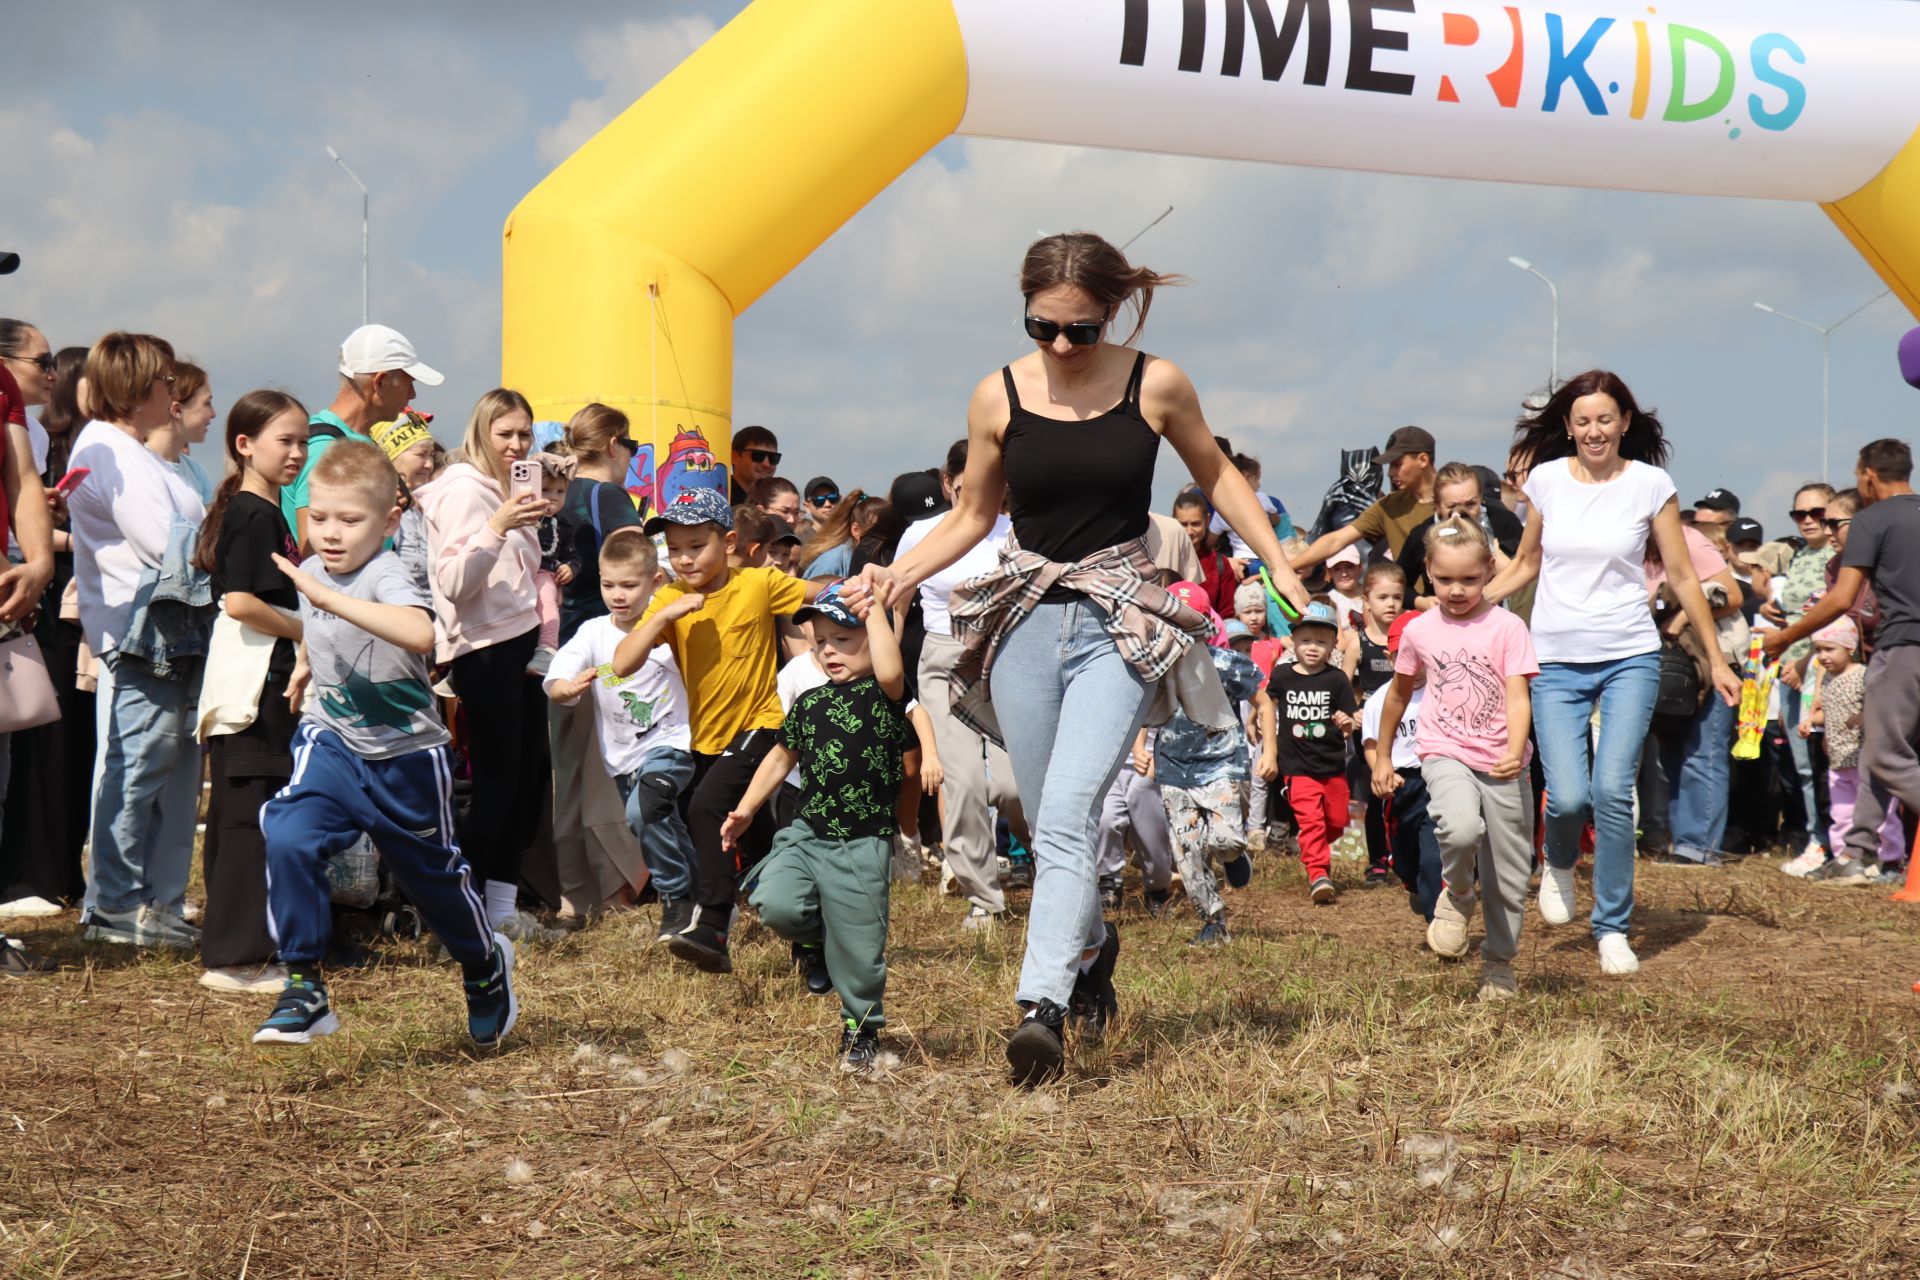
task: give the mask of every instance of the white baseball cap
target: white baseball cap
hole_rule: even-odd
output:
[[[385,325],[369,324],[356,328],[341,345],[340,375],[348,378],[394,370],[403,370],[418,383],[431,387],[440,386],[444,380],[443,375],[419,360],[411,343],[399,332]]]

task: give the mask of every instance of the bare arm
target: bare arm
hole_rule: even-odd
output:
[[[240,591],[227,591],[222,599],[223,612],[236,621],[256,631],[278,638],[297,642],[303,639],[303,627],[297,614],[289,614],[267,603],[253,593]]]
[[[312,554],[312,548],[308,538],[308,516],[306,507],[301,507],[296,510],[295,516],[296,526],[295,531],[300,557],[303,559]]]
[[[672,600],[636,626],[617,645],[610,664],[616,677],[624,678],[632,675],[644,665],[653,649],[665,642],[667,632],[674,620],[696,611],[704,605],[704,594],[690,593]]]
[[[1670,497],[1653,519],[1654,537],[1674,595],[1699,636],[1703,638],[1715,635],[1713,618],[1687,548],[1678,514],[1677,500]],[[1742,681],[1732,670],[1716,644],[1703,644],[1708,656],[1714,686],[1725,703],[1738,706]],[[1530,518],[1529,535],[1533,527]]]
[[[933,723],[930,715],[924,705],[916,703],[909,715],[909,721],[914,731],[921,754],[920,778],[923,792],[933,793],[938,791],[944,779],[944,771],[940,761]]]
[[[1537,508],[1530,510],[1521,542],[1513,558],[1495,576],[1484,593],[1484,598],[1493,603],[1498,604],[1537,580],[1540,571],[1542,552],[1543,519]]]
[[[1277,752],[1277,711],[1272,697],[1264,685],[1255,694],[1255,706],[1262,746],[1261,755],[1256,767],[1261,777],[1270,781],[1278,777]]]
[[[1531,724],[1530,682],[1527,676],[1511,675],[1505,678],[1507,733],[1507,741],[1505,753],[1489,772],[1495,779],[1508,780],[1520,777]]]
[[[1350,524],[1322,535],[1291,561],[1291,568],[1297,571],[1304,571],[1321,564],[1343,549],[1360,541],[1361,532]]]
[[[742,799],[724,819],[721,830],[722,846],[730,850],[734,847],[740,834],[751,824],[753,817],[778,788],[797,763],[797,756],[783,744],[776,743],[763,759]]]
[[[873,674],[882,691],[889,699],[897,701],[905,696],[904,663],[888,612],[885,608],[869,607],[866,619],[869,651],[873,662]]]
[[[324,585],[276,553],[272,559],[298,590],[318,608],[342,619],[375,637],[410,652],[423,655],[431,653],[434,645],[434,620],[427,610],[415,605],[392,605],[358,599]]]
[[[1396,671],[1383,701],[1381,719],[1376,740],[1380,744],[1373,768],[1373,792],[1383,798],[1390,796],[1400,785],[1402,781],[1392,764],[1391,748],[1410,698],[1413,686],[1413,676]]]
[[[54,574],[52,520],[42,482],[30,465],[31,445],[24,427],[9,424],[6,429],[8,434],[4,471],[0,472],[17,542],[24,562],[13,566],[0,560],[0,620],[14,623],[38,606]]]
[[[1782,630],[1768,633],[1764,641],[1765,652],[1770,656],[1776,656],[1795,642],[1812,634],[1845,614],[1857,601],[1860,592],[1866,584],[1866,575],[1856,567],[1841,567],[1835,581],[1816,604],[1807,609],[1799,620]]]
[[[957,505],[909,552],[887,567],[869,565],[862,570],[861,579],[879,593],[880,603],[887,608],[904,601],[924,580],[956,562],[991,533],[1006,491],[1003,463],[1003,444],[1000,434],[1010,412],[1002,380],[992,375],[976,386],[968,409],[968,461]]]

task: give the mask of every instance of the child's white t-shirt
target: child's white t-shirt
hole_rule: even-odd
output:
[[[595,720],[605,766],[610,776],[623,776],[637,771],[647,755],[660,748],[692,750],[685,686],[668,645],[657,645],[637,672],[625,679],[614,675],[610,664],[620,641],[630,634],[605,615],[585,621],[553,658],[543,684],[550,692],[557,682],[569,681],[588,669],[598,670],[598,678],[592,686],[596,713]]]
[[[830,679],[811,652],[804,652],[786,662],[776,676],[776,690],[783,711],[791,711],[793,704],[802,694],[830,683]],[[804,783],[797,763],[784,782],[797,788],[802,788]],[[917,699],[908,698],[903,712],[909,716],[918,705]]]
[[[1416,747],[1418,716],[1426,691],[1424,685],[1413,690],[1396,732],[1391,751],[1392,765],[1396,770],[1419,769],[1421,762]],[[1384,702],[1391,683],[1378,688],[1366,699],[1362,714],[1362,741],[1377,743],[1383,717]]]

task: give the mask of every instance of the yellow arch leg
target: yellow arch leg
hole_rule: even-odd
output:
[[[653,436],[655,465],[664,468],[671,443],[689,428],[704,434],[718,463],[726,465],[730,431],[733,320],[866,203],[957,127],[965,109],[966,57],[951,0],[759,0],[548,176],[514,210],[503,231],[503,381],[526,392],[540,417],[561,419],[595,399],[626,410],[641,441]]]
[[[1882,173],[1861,190],[1823,208],[1912,313],[1920,317],[1920,131],[1915,135]]]

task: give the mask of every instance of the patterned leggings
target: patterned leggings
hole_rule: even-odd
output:
[[[1186,892],[1203,921],[1217,917],[1224,911],[1211,860],[1229,861],[1245,852],[1245,830],[1242,815],[1248,796],[1248,781],[1221,779],[1190,788],[1162,785],[1160,790],[1170,826],[1174,853]]]

